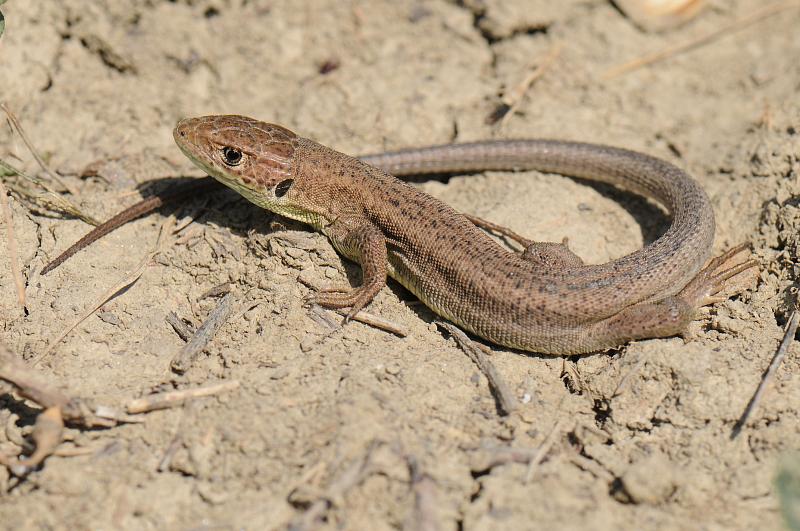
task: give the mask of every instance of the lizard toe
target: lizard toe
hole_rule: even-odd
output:
[[[695,308],[721,302],[732,296],[754,287],[759,273],[757,260],[750,258],[749,251],[749,245],[744,244],[735,247],[710,261],[681,291],[678,296]]]

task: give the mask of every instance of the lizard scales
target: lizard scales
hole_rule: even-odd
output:
[[[674,335],[683,331],[700,306],[725,298],[718,295],[730,279],[756,266],[753,260],[740,260],[731,267],[722,267],[745,250],[739,246],[701,269],[709,256],[714,236],[714,215],[707,195],[688,174],[665,161],[632,151],[599,145],[549,140],[504,140],[430,147],[363,157],[359,160],[302,137],[282,127],[241,116],[227,115],[185,119],[178,123],[173,134],[180,149],[207,173],[263,208],[306,223],[325,234],[340,253],[363,266],[363,285],[351,290],[322,290],[314,299],[325,307],[351,307],[351,316],[366,305],[385,284],[387,274],[399,281],[435,312],[470,331],[497,344],[542,353],[569,354],[590,352],[618,345],[633,339]],[[610,183],[659,201],[673,217],[668,231],[647,247],[603,265],[586,265],[564,245],[532,242],[524,254],[510,253],[455,209],[391,175],[450,172],[486,170],[535,169]]]

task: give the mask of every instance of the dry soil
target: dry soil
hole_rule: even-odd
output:
[[[311,311],[302,301],[315,287],[359,281],[359,268],[340,259],[324,237],[262,211],[224,189],[126,225],[44,277],[41,266],[90,229],[85,223],[40,210],[12,195],[10,201],[28,295],[24,313],[17,305],[3,227],[0,254],[0,339],[24,360],[35,359],[85,307],[153,250],[162,222],[173,211],[183,222],[138,281],[81,324],[37,368],[46,378],[72,393],[113,407],[149,392],[237,379],[239,390],[146,415],[143,423],[91,431],[69,428],[65,447],[85,449],[88,455],[52,458],[22,481],[0,468],[0,528],[19,529],[297,529],[515,529],[779,529],[783,526],[774,481],[780,465],[799,446],[800,360],[792,350],[761,403],[738,437],[730,435],[782,337],[798,276],[800,164],[800,8],[783,12],[647,67],[609,78],[610,70],[637,57],[714,32],[768,5],[758,0],[716,0],[684,27],[661,33],[643,32],[606,0],[403,0],[177,0],[34,2],[12,0],[3,6],[7,27],[0,41],[1,98],[16,112],[32,141],[78,195],[70,197],[98,218],[106,218],[177,177],[198,175],[172,143],[171,129],[181,116],[236,112],[274,122],[352,154],[444,142],[507,137],[548,137],[614,144],[660,156],[690,171],[710,194],[717,218],[716,251],[749,240],[762,264],[758,287],[703,313],[689,342],[681,338],[641,341],[610,352],[564,359],[494,349],[491,358],[522,404],[518,414],[503,418],[480,370],[433,323],[434,316],[394,282],[381,292],[369,310],[408,329],[405,339],[355,322],[340,329],[335,314]],[[604,262],[653,241],[668,223],[659,208],[625,193],[552,175],[497,172],[414,184],[455,206],[543,241],[570,239],[572,249],[589,262]],[[171,312],[197,326],[220,301],[206,292],[228,282],[236,299],[234,313],[195,365],[182,377],[169,371],[169,360],[184,344],[164,319]],[[37,409],[0,389],[0,451],[11,453],[29,432]],[[557,57],[507,117],[492,126],[486,120],[498,103],[556,50]],[[39,171],[19,137],[0,128],[0,157],[33,173]],[[526,464],[548,440],[552,443],[538,467]],[[93,163],[96,176],[80,176]]]

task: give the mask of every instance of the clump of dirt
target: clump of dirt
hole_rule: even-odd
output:
[[[770,283],[776,293],[785,294],[779,308],[782,315],[788,313],[795,304],[800,278],[800,208],[800,115],[800,108],[792,101],[769,113],[762,127],[755,133],[757,140],[750,150],[751,169],[753,177],[769,180],[775,193],[767,202],[764,209],[760,231],[761,244],[773,252],[771,256],[774,261],[769,269]]]

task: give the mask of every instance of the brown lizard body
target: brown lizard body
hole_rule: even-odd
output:
[[[195,164],[254,203],[282,215],[308,223],[326,235],[339,252],[362,265],[363,285],[349,290],[322,290],[314,299],[320,305],[333,308],[349,307],[352,316],[370,302],[391,275],[439,315],[496,344],[542,353],[567,354],[590,352],[619,345],[631,339],[671,336],[683,332],[701,306],[724,299],[719,293],[740,274],[757,266],[754,260],[735,259],[747,251],[742,245],[702,266],[709,256],[714,234],[714,217],[708,198],[696,182],[675,166],[644,154],[599,145],[543,140],[494,141],[416,149],[355,159],[299,136],[282,127],[239,116],[211,116],[180,121],[173,134],[178,145]],[[522,255],[509,252],[453,208],[387,173],[397,175],[484,170],[534,169],[607,182],[655,199],[667,208],[674,220],[666,233],[645,248],[603,265],[586,265],[562,244],[532,243]]]

